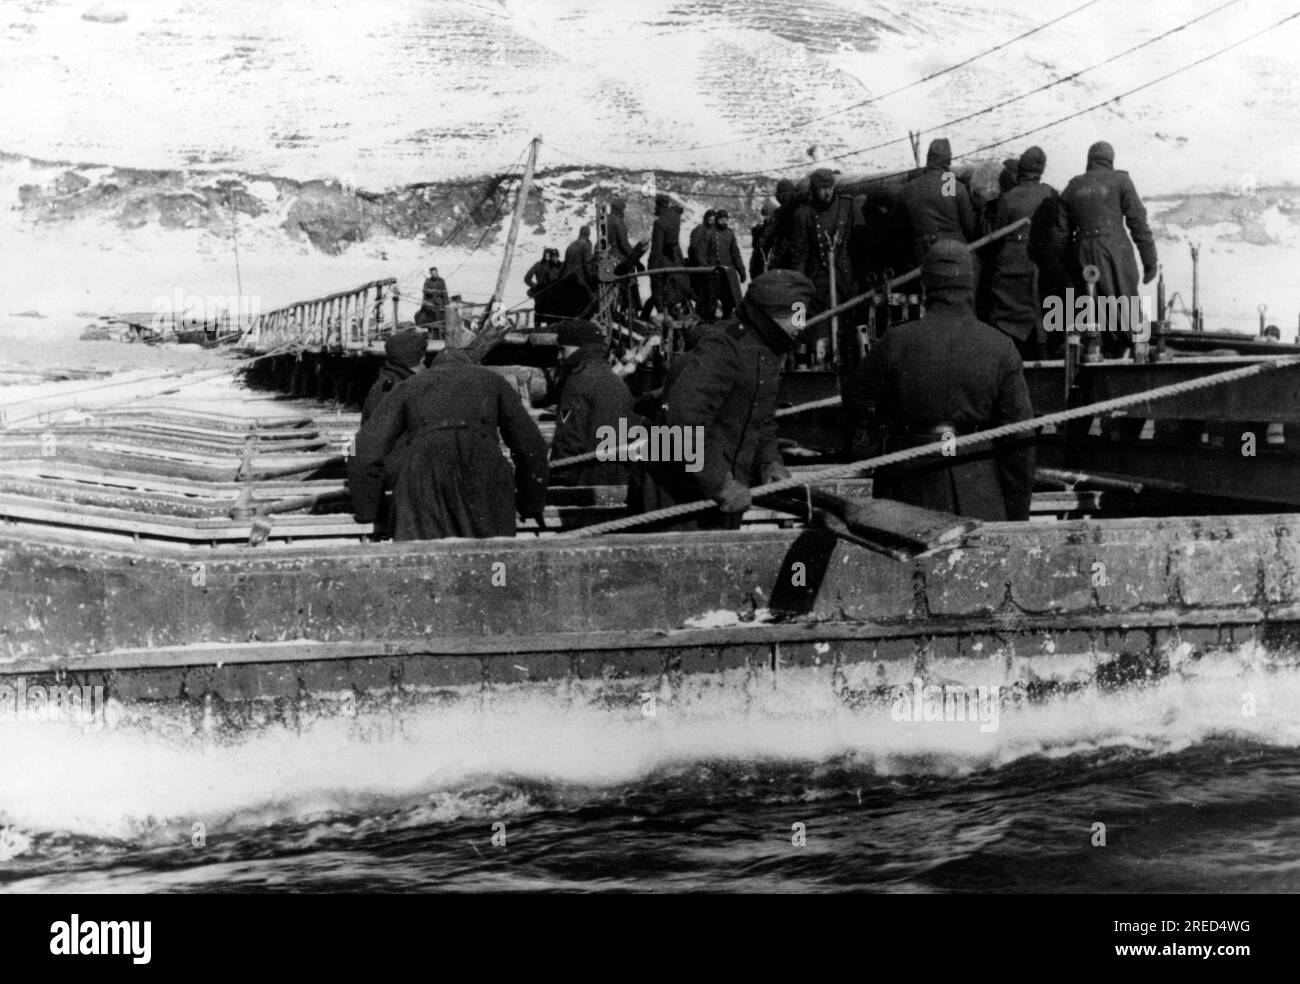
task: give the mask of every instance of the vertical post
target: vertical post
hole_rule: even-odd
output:
[[[469,346],[469,354],[474,361],[480,361],[506,329],[507,325],[503,318],[499,323],[493,323],[492,314],[503,295],[508,278],[518,233],[532,182],[541,139],[540,135],[532,139],[524,171],[516,195],[516,201],[507,237],[503,259],[495,288],[484,310],[479,333]]]
[[[395,282],[391,289],[391,299],[393,326],[393,330],[396,331],[397,327],[400,323],[399,310],[399,303],[400,297],[398,288]]]
[[[828,257],[830,302],[833,309],[838,303],[835,255],[836,251],[836,240],[831,240]],[[839,367],[839,332],[840,328],[839,315],[835,314],[831,319],[829,350],[832,367]]]
[[[1193,331],[1199,332],[1203,330],[1199,299],[1199,244],[1193,245],[1189,244],[1192,262],[1192,325]]]
[[[1165,355],[1165,322],[1167,315],[1166,287],[1161,266],[1158,273],[1157,286],[1155,319],[1152,325],[1152,335],[1149,351],[1149,361],[1162,361]]]

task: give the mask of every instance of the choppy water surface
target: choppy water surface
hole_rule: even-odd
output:
[[[1104,692],[1092,688],[1003,709],[995,732],[967,722],[896,722],[888,703],[846,702],[833,696],[823,673],[788,674],[778,689],[738,680],[699,677],[659,696],[653,719],[637,703],[563,685],[467,697],[289,729],[276,724],[219,739],[186,734],[190,713],[159,714],[146,727],[87,733],[39,723],[0,725],[0,883],[18,892],[538,890],[931,891],[1300,891],[1300,673],[1230,654],[1160,680]],[[1097,823],[1105,824],[1106,846],[1094,846]],[[196,823],[204,824],[205,845],[192,843]]]

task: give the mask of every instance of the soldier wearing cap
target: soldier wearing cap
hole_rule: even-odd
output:
[[[665,194],[656,194],[650,251],[647,262],[648,269],[652,274],[655,269],[681,267],[685,264],[680,243],[681,206]],[[652,296],[642,317],[648,317],[648,309],[653,306],[662,312],[668,312],[676,305],[693,297],[693,293],[687,284],[685,277],[680,274],[651,276]]]
[[[814,286],[804,275],[780,269],[755,278],[733,318],[718,322],[704,333],[665,387],[660,418],[664,424],[702,435],[702,455],[696,471],[688,471],[685,462],[649,463],[637,469],[628,498],[633,511],[645,512],[686,501],[712,498],[721,512],[708,512],[671,525],[672,529],[737,528],[751,501],[750,487],[789,477],[778,447],[775,413],[783,354],[790,350],[799,331],[796,305],[807,307],[814,297]]]
[[[545,327],[551,324],[561,306],[558,287],[562,266],[557,249],[546,247],[544,251],[543,258],[531,266],[525,275],[524,280],[529,296],[534,302],[534,325],[539,328]]]
[[[406,323],[385,341],[386,360],[366,396],[361,413],[361,424],[365,423],[374,413],[387,395],[399,383],[413,375],[422,368],[427,349],[428,339],[426,332],[416,329],[410,323]]]
[[[422,305],[415,318],[416,326],[427,324],[441,326],[445,324],[448,301],[448,290],[445,280],[440,276],[436,267],[429,267],[429,275],[422,286]]]
[[[927,250],[937,241],[947,239],[965,243],[974,239],[976,231],[976,216],[969,192],[951,170],[952,153],[948,139],[939,138],[932,141],[927,151],[927,164],[921,174],[907,183],[902,191],[899,218],[903,228],[901,232],[912,244],[912,266],[920,265]]]
[[[863,214],[854,199],[836,192],[835,172],[825,168],[814,171],[810,178],[809,200],[797,209],[793,218],[789,267],[807,276],[814,284],[820,309],[828,308],[858,294],[859,275],[865,250]],[[808,333],[814,345],[819,338],[829,338],[830,323],[824,322]],[[834,268],[834,296],[832,296],[831,269]]]
[[[1131,330],[1135,325],[1139,278],[1134,256],[1135,245],[1143,265],[1142,284],[1150,283],[1158,273],[1157,249],[1147,220],[1145,208],[1127,172],[1114,170],[1115,151],[1109,143],[1102,141],[1092,144],[1088,152],[1086,173],[1072,178],[1060,196],[1068,238],[1071,244],[1071,264],[1078,296],[1087,296],[1088,287],[1082,275],[1086,267],[1095,267],[1100,275],[1095,288],[1098,298],[1129,298],[1130,324],[1101,324],[1103,352],[1111,356],[1120,356],[1129,344]],[[1109,305],[1100,305],[1107,314],[1114,309]]]
[[[561,362],[556,382],[556,426],[549,458],[554,461],[596,451],[600,442],[600,429],[608,426],[618,433],[620,419],[627,421],[623,430],[637,423],[631,391],[609,366],[607,342],[600,328],[589,320],[573,320],[562,323],[558,330],[558,343],[561,349]],[[566,485],[624,485],[628,478],[626,465],[621,461],[595,461],[554,470],[551,474],[552,483]]]
[[[774,190],[774,197],[778,203],[767,232],[763,246],[767,260],[767,269],[791,269],[791,257],[790,253],[794,235],[793,221],[798,208],[806,202],[806,195],[800,193],[795,183],[789,179],[779,179]]]
[[[560,273],[561,284],[558,288],[562,295],[561,302],[564,317],[579,317],[595,298],[597,286],[597,272],[589,225],[584,224],[579,229],[578,236],[566,249]]]
[[[972,309],[972,262],[964,245],[942,239],[929,247],[921,271],[927,306],[924,319],[894,327],[871,349],[856,376],[848,404],[860,430],[869,440],[856,451],[868,455],[934,443],[1008,423],[1031,419],[1033,414],[1021,361],[1011,338],[976,319]],[[1027,520],[1033,487],[1034,447],[1031,435],[1025,439],[975,447],[974,451],[952,444],[951,453],[939,453],[876,472],[875,496],[985,520]]]
[[[769,201],[762,206],[760,213],[761,219],[759,223],[751,227],[751,255],[749,265],[749,273],[751,278],[759,276],[769,268],[770,262],[770,250],[767,243],[777,206],[773,202]]]
[[[1033,234],[1048,225],[1060,206],[1056,190],[1040,180],[1046,165],[1046,154],[1035,145],[1026,150],[1015,163],[1015,183],[993,203],[990,227],[996,231],[1025,217],[1031,224],[990,244],[986,257],[987,290],[986,321],[1013,339],[1023,359],[1043,358],[1045,354],[1043,287],[1053,282],[1050,276],[1041,278],[1034,256],[1039,254],[1039,242]],[[1004,162],[1004,174],[1010,171]]]
[[[692,288],[697,298],[697,314],[705,321],[715,321],[717,299],[712,268],[716,260],[716,231],[715,221],[717,210],[707,209],[700,222],[689,234],[685,265],[703,268],[700,273],[691,275]]]
[[[718,297],[723,318],[730,318],[735,310],[739,292],[739,285],[744,283],[747,278],[743,257],[734,230],[729,227],[729,211],[720,208],[715,214],[715,225],[712,264],[724,268],[713,272],[714,290]],[[735,273],[735,288],[732,287],[731,271]]]

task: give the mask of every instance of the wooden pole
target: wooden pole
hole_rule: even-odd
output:
[[[496,286],[484,312],[484,319],[478,336],[468,347],[470,357],[475,361],[481,361],[491,347],[505,333],[506,327],[504,320],[498,325],[493,324],[491,317],[504,292],[512,261],[514,249],[528,196],[530,192],[541,139],[540,135],[533,138],[524,171],[516,195],[516,201],[505,247],[505,251]]]

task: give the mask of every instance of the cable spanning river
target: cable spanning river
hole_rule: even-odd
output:
[[[778,688],[765,681],[700,677],[654,695],[652,718],[645,699],[569,683],[440,699],[287,728],[277,723],[202,736],[201,714],[175,709],[95,733],[37,722],[0,727],[0,887],[21,892],[563,890],[1187,892],[1300,891],[1300,669],[1237,652],[1195,662],[1194,670],[1114,690],[1063,686],[1046,699],[1006,703],[995,723],[901,720],[897,703],[834,697],[825,670],[787,673]]]

